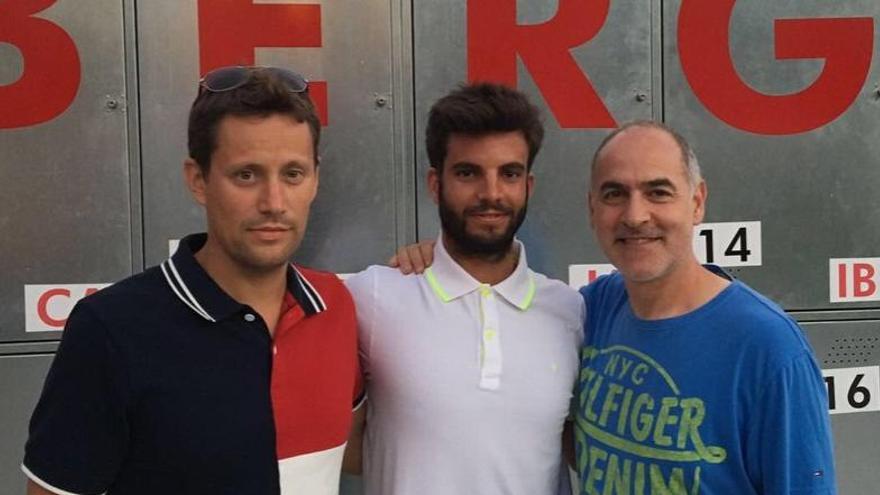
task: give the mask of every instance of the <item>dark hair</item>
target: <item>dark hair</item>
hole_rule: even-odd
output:
[[[599,144],[594,153],[591,164],[591,172],[595,170],[599,156],[608,143],[618,135],[629,129],[636,128],[649,128],[658,130],[667,134],[675,141],[681,154],[681,159],[685,172],[686,176],[691,187],[696,187],[702,179],[699,163],[692,147],[684,136],[671,127],[664,123],[650,120],[634,120],[625,123],[606,136]]]
[[[426,144],[430,165],[440,172],[446,157],[449,138],[453,134],[460,134],[478,136],[499,132],[521,131],[528,146],[529,152],[527,167],[530,169],[542,143],[544,132],[539,110],[519,91],[496,83],[476,83],[462,85],[436,102],[430,110],[426,132]]]
[[[210,169],[211,157],[217,146],[217,129],[223,118],[229,115],[236,116],[252,116],[267,117],[274,114],[281,114],[289,117],[300,123],[307,123],[311,132],[315,164],[318,165],[318,146],[320,138],[320,122],[313,104],[306,93],[293,93],[271,72],[253,68],[247,81],[234,89],[216,92],[201,89],[191,107],[188,125],[188,146],[189,156],[198,163],[203,172],[207,173]]]

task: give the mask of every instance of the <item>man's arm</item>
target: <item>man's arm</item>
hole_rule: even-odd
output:
[[[353,417],[352,424],[343,458],[343,471],[349,474],[360,475],[362,472],[362,453],[363,437],[366,414],[366,409],[368,406],[366,399],[353,413]]]
[[[792,493],[815,495],[836,494],[832,443],[826,391],[819,369],[812,358],[806,353],[790,361],[769,383],[764,385],[762,397],[758,401],[760,413],[750,434],[747,446],[749,450],[749,469],[754,473],[759,473],[757,479],[766,495],[787,495]]]
[[[69,316],[60,344],[44,384],[43,390],[31,418],[22,469],[29,479],[28,493],[102,493],[112,484],[127,451],[128,429],[126,418],[126,374],[121,364],[121,356],[111,343],[106,329],[89,304],[84,301],[79,302]]]

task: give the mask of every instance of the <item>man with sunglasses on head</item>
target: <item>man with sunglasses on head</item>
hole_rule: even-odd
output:
[[[81,300],[71,314],[33,417],[22,470],[29,476],[28,494],[270,494],[274,493],[337,494],[343,454],[353,414],[363,397],[357,353],[353,300],[335,275],[306,269],[289,262],[304,236],[310,207],[317,191],[320,125],[302,76],[278,68],[226,67],[203,77],[189,116],[189,156],[183,164],[187,188],[206,211],[207,233],[186,236],[171,259]]]
[[[425,136],[429,158],[428,187],[437,206],[442,228],[434,249],[434,265],[421,276],[404,276],[396,269],[376,266],[345,280],[358,306],[359,346],[369,396],[364,444],[364,485],[366,495],[456,495],[461,494],[556,495],[562,466],[562,435],[576,378],[584,305],[576,291],[529,269],[524,246],[513,237],[524,220],[535,179],[530,170],[542,143],[543,129],[537,108],[520,92],[497,84],[474,84],[461,87],[437,101],[431,109]]]

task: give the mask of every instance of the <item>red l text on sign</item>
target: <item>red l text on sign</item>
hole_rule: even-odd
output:
[[[880,301],[880,258],[840,258],[830,259],[829,270],[830,303],[843,302]]]
[[[77,301],[109,285],[105,283],[95,284],[43,285],[25,285],[24,289],[25,295],[25,332],[31,332],[56,331],[63,330],[65,324],[70,313]]]

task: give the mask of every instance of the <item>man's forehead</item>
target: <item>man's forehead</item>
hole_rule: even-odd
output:
[[[446,163],[453,163],[464,157],[469,157],[507,161],[524,161],[528,155],[528,146],[521,132],[517,131],[510,132],[496,132],[477,135],[461,134],[452,134],[447,144],[447,150]]]
[[[646,126],[636,126],[623,131],[607,142],[597,157],[596,162],[591,174],[594,178],[600,173],[603,177],[624,174],[630,175],[635,174],[640,175],[640,181],[652,181],[687,174],[681,149],[675,139],[664,130]]]
[[[681,157],[681,150],[674,137],[662,128],[647,126],[634,126],[622,131],[607,142],[599,157],[600,159],[611,154],[618,154],[622,152],[641,153],[648,151],[656,152],[663,151]]]

